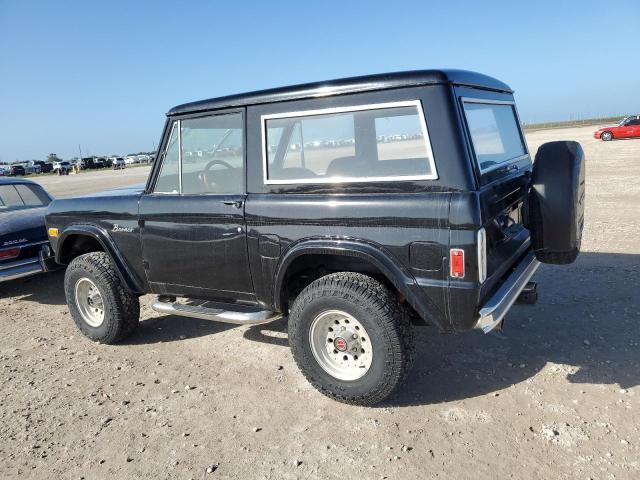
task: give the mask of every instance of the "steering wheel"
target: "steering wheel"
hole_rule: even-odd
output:
[[[223,160],[213,160],[208,162],[204,168],[202,172],[202,177],[201,175],[202,180],[207,188],[211,188],[211,184],[209,180],[209,172],[212,166],[217,165],[221,165],[229,169],[234,169],[234,167],[227,162]]]

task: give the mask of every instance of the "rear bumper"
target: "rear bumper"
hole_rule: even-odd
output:
[[[496,292],[491,296],[479,310],[479,318],[476,324],[476,328],[482,329],[484,333],[488,333],[498,327],[506,314],[518,297],[540,265],[533,252],[529,252],[523,258],[504,282],[500,286]]]
[[[0,265],[0,282],[9,281],[56,269],[58,267],[53,256],[49,245],[45,244],[40,251],[38,256],[30,258],[18,260],[5,265]]]

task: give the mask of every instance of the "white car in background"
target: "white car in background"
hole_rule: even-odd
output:
[[[72,165],[67,161],[58,161],[53,163],[53,167],[52,171],[59,174],[59,170],[61,170],[63,174],[68,175],[72,168]]]
[[[125,167],[125,161],[126,160],[121,157],[113,157],[109,159],[111,166],[114,170],[119,169],[124,169]]]
[[[137,163],[139,163],[139,161],[137,157],[132,155],[125,157],[125,164],[129,165]]]

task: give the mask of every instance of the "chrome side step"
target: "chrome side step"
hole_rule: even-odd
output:
[[[172,302],[166,302],[157,300],[151,306],[154,311],[161,313],[222,322],[240,325],[256,325],[271,322],[282,318],[282,314],[276,312],[265,310],[245,312],[241,311],[232,311],[219,308],[212,308],[194,305],[189,305]]]

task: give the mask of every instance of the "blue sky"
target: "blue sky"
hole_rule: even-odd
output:
[[[159,137],[166,111],[175,104],[227,94],[303,82],[388,71],[445,67],[477,70],[508,82],[515,90],[522,121],[533,122],[610,114],[640,112],[640,53],[637,36],[640,25],[640,1],[539,0],[535,2],[497,1],[303,1],[116,1],[100,2],[78,1],[49,2],[0,0],[0,161],[40,158],[53,151],[66,158],[77,155],[79,143],[90,154],[125,153],[151,149]]]

